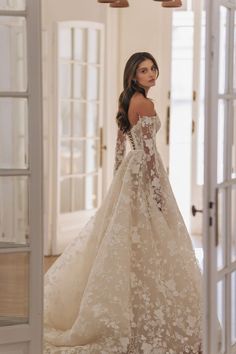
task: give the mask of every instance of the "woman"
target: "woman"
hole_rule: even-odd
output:
[[[155,144],[155,136],[160,127],[160,121],[152,102],[147,96],[149,89],[155,85],[159,72],[155,59],[148,52],[132,54],[126,65],[124,73],[124,90],[119,97],[119,109],[117,115],[118,130],[116,150],[115,175],[107,195],[96,214],[46,274],[45,281],[45,353],[56,354],[109,354],[113,353],[152,354],[201,354],[202,279],[191,241],[176,203],[165,171]],[[131,151],[125,156],[126,139],[130,143]]]

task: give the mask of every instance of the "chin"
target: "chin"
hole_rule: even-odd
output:
[[[148,85],[149,89],[150,88],[156,85],[155,81],[154,83]]]

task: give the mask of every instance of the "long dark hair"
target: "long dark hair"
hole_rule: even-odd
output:
[[[159,69],[156,61],[150,53],[146,52],[137,52],[132,55],[128,60],[125,67],[124,71],[123,82],[123,90],[119,97],[119,108],[116,116],[116,120],[119,128],[125,133],[129,130],[131,126],[128,117],[128,112],[130,101],[135,92],[139,92],[146,98],[146,94],[144,88],[141,87],[135,79],[137,69],[141,62],[147,59],[151,60],[155,66],[157,70],[157,77],[159,74]]]

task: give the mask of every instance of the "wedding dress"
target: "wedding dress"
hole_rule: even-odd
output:
[[[118,130],[116,152],[115,175],[109,190],[101,206],[77,237],[66,249],[45,275],[45,316],[44,354],[110,354],[114,353],[151,354],[194,354],[201,353],[202,344],[202,275],[187,231],[172,191],[155,143],[155,136],[160,127],[160,118],[156,115],[151,117],[141,117],[126,135]],[[131,150],[125,157],[126,139],[130,142]]]

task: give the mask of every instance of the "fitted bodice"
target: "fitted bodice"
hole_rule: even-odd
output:
[[[149,126],[149,132],[151,132],[151,138],[153,141],[154,146],[155,144],[155,138],[156,134],[160,128],[161,124],[160,119],[158,115],[154,115],[156,116],[149,116],[139,117],[139,118],[136,124],[128,131],[127,136],[132,150],[143,150],[143,132],[142,128],[145,124]]]

